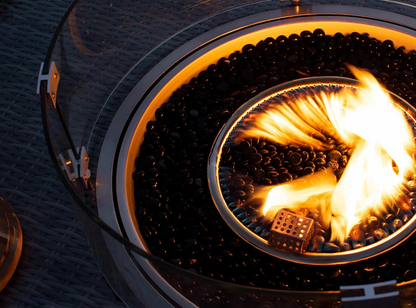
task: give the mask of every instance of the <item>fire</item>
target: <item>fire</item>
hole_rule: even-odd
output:
[[[263,192],[261,189],[259,193],[265,195],[266,202],[263,207],[263,213],[274,218],[280,208],[290,208],[294,210],[297,210],[301,208],[306,208],[310,209],[315,208],[319,208],[324,215],[329,213],[328,208],[331,202],[332,193],[337,183],[337,180],[331,169],[317,172],[312,175],[298,179],[286,184],[277,185],[271,189],[266,188]]]
[[[263,189],[267,195],[263,207],[263,214],[273,219],[277,211],[282,208],[297,210],[303,208],[320,210],[322,223],[332,229],[331,242],[336,240],[343,242],[356,224],[367,217],[372,210],[383,212],[386,205],[391,204],[402,190],[402,186],[408,179],[409,174],[415,174],[415,165],[411,154],[414,153],[414,140],[412,130],[405,117],[403,110],[396,106],[388,94],[380,86],[371,74],[363,70],[350,66],[349,68],[362,83],[362,89],[354,90],[347,88],[329,93],[321,92],[313,96],[305,94],[294,100],[288,97],[288,103],[279,105],[271,111],[253,117],[254,125],[250,126],[240,137],[263,137],[283,145],[313,146],[315,150],[328,150],[330,145],[325,143],[326,136],[331,136],[354,150],[341,177],[338,182],[331,168],[290,182]]]

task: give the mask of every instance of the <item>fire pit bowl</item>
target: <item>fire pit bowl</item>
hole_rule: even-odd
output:
[[[212,63],[211,59],[217,59],[228,56],[233,50],[241,48],[246,44],[256,42],[262,38],[273,36],[276,31],[280,34],[288,36],[306,29],[312,31],[318,27],[322,28],[328,34],[334,34],[339,31],[345,31],[347,27],[349,32],[356,31],[374,33],[374,35],[388,35],[382,38],[395,37],[399,45],[409,44],[413,38],[413,33],[406,29],[396,29],[396,25],[392,27],[378,20],[368,23],[360,18],[349,16],[337,16],[337,21],[333,22],[334,16],[301,16],[291,19],[275,20],[264,23],[259,23],[253,20],[244,22],[251,25],[228,33],[227,29],[217,30],[213,33],[216,39],[200,38],[192,43],[188,50],[194,50],[195,46],[200,46],[195,51],[179,61],[151,88],[150,92],[143,93],[146,83],[150,81],[144,78],[125,100],[131,104],[141,97],[141,103],[137,110],[131,118],[120,147],[117,165],[117,173],[115,179],[120,216],[129,239],[135,244],[144,249],[150,249],[141,230],[136,216],[137,210],[133,192],[135,185],[131,175],[132,170],[135,170],[135,162],[145,135],[148,121],[155,120],[155,113],[169,98],[173,90],[188,81],[206,67],[207,63]],[[297,263],[312,265],[330,265],[345,264],[355,260],[360,260],[376,256],[388,246],[395,247],[394,241],[384,245],[382,240],[375,248],[362,249],[359,253],[345,252],[337,254],[326,254],[320,255],[309,253],[304,255],[288,256],[266,246],[256,242],[264,250],[282,259]],[[146,262],[140,264],[147,273],[153,277],[160,278],[151,265]],[[405,231],[397,233],[397,238],[404,239],[414,230],[410,227]],[[98,193],[99,201],[106,203],[108,192],[107,188],[101,187],[107,192],[101,196],[101,188]],[[108,172],[101,173],[101,166],[106,165],[105,169],[109,170],[105,159],[99,167],[99,176],[109,176]],[[158,77],[158,71],[166,71],[161,67],[156,67],[153,73]],[[342,80],[349,85],[353,85],[354,81]],[[240,236],[246,231],[239,230],[235,232]],[[399,100],[407,110],[409,105]],[[181,55],[174,54],[172,61]],[[218,36],[218,31],[227,34]],[[231,25],[229,27],[235,29],[237,25]],[[201,46],[201,42],[211,42]],[[159,282],[159,286],[169,287]],[[117,120],[118,123],[124,123],[123,120]],[[413,226],[414,220],[409,225]],[[265,16],[260,17],[263,21]],[[222,212],[223,216],[227,215]]]
[[[172,178],[176,161],[161,162],[160,155],[152,158],[142,155],[154,147],[152,138],[159,138],[152,131],[162,116],[172,116],[166,106],[177,89],[191,90],[209,74],[215,73],[212,66],[237,51],[254,49],[260,41],[273,43],[280,36],[297,40],[306,30],[324,40],[335,35],[355,39],[365,32],[369,38],[376,38],[375,58],[383,42],[387,53],[406,58],[378,62],[352,55],[330,63],[331,53],[327,52],[319,62],[282,74],[288,63],[295,65],[301,56],[280,59],[275,63],[280,79],[274,76],[265,84],[263,75],[256,84],[240,89],[247,94],[232,93],[244,103],[250,99],[257,100],[294,86],[298,87],[315,80],[299,80],[307,76],[320,75],[319,83],[335,83],[360,88],[355,81],[328,75],[349,76],[342,63],[350,61],[357,66],[363,64],[370,70],[386,66],[394,76],[378,76],[388,89],[405,99],[395,98],[396,103],[413,116],[416,97],[413,92],[414,64],[406,53],[416,46],[416,8],[411,5],[387,1],[365,2],[354,0],[342,5],[325,5],[328,1],[310,1],[294,7],[290,1],[188,1],[171,3],[173,8],[166,8],[166,2],[157,1],[139,9],[136,1],[127,1],[116,5],[84,0],[74,2],[56,34],[39,76],[38,90],[41,97],[45,132],[52,159],[79,212],[98,264],[114,290],[130,306],[230,307],[337,306],[341,302],[367,300],[369,294],[390,299],[397,305],[400,291],[400,305],[412,303],[416,288],[415,243],[412,235],[415,223],[414,217],[388,239],[360,249],[331,253],[304,252],[296,255],[272,248],[233,217],[219,192],[217,172],[221,135],[214,141],[222,125],[228,123],[225,117],[237,117],[239,105],[221,112],[221,120],[215,119],[215,126],[208,127],[204,146],[197,145],[199,153],[198,171],[186,182],[194,188],[185,189],[182,180],[188,177],[188,172],[181,172],[176,183]],[[177,133],[170,136],[182,144],[185,138],[200,138],[192,133],[186,135]],[[201,105],[208,104],[199,92],[199,107],[189,115],[198,118]],[[165,151],[158,147],[158,153],[180,155],[169,146]],[[180,221],[183,217],[183,223],[178,225],[166,224],[163,219]],[[222,92],[227,91],[227,85],[221,84],[212,93]],[[248,82],[257,77],[246,71],[243,78]],[[190,199],[184,195],[197,193],[206,197]],[[313,231],[311,224],[306,224],[302,230],[308,234]],[[215,149],[209,164],[207,157],[213,145]],[[407,69],[398,71],[400,60],[404,62]],[[302,252],[308,243],[298,243]],[[299,223],[303,213],[295,213]],[[410,79],[402,84],[403,74]],[[177,120],[180,125],[187,125],[186,121]],[[179,164],[189,164],[185,157]],[[205,238],[198,238],[201,229]],[[170,189],[156,192],[164,186]],[[206,218],[207,225],[201,223]]]

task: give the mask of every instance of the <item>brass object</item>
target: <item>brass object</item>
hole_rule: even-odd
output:
[[[268,243],[273,246],[279,249],[295,253],[301,253],[306,250],[312,237],[314,226],[314,221],[313,219],[295,214],[287,210],[280,209],[277,213],[268,238]]]
[[[6,199],[0,196],[0,291],[5,287],[12,276],[19,262],[22,249],[22,244],[23,240],[21,227],[18,219],[13,209]]]

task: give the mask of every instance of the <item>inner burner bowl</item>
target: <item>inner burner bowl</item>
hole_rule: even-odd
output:
[[[359,91],[361,85],[358,80],[340,77],[310,77],[289,82],[273,87],[256,96],[248,101],[235,112],[226,123],[220,132],[214,144],[209,158],[208,173],[209,183],[212,197],[219,212],[230,227],[245,240],[259,249],[278,258],[298,263],[314,265],[331,265],[349,263],[365,259],[376,256],[398,245],[410,235],[414,232],[416,225],[416,216],[414,216],[400,229],[383,239],[367,246],[351,250],[332,253],[319,252],[292,253],[277,249],[269,244],[268,241],[248,228],[232,212],[233,208],[229,206],[226,201],[221,188],[220,166],[221,156],[224,146],[229,143],[233,143],[233,138],[234,132],[240,127],[244,131],[244,119],[249,117],[251,113],[255,113],[253,117],[262,112],[262,104],[267,105],[269,99],[277,99],[286,93],[295,93],[303,91],[317,89],[320,91],[329,91],[345,87],[354,91]],[[389,93],[396,105],[400,107],[414,126],[414,119],[416,114],[416,110],[404,100],[392,93]]]

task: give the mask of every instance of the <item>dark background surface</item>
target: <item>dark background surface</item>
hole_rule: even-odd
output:
[[[31,0],[2,0],[0,4],[0,171],[0,194],[8,200],[15,210],[23,229],[23,249],[20,261],[13,277],[0,295],[0,307],[95,307],[121,307],[122,303],[107,284],[94,260],[77,214],[66,191],[53,167],[46,145],[42,125],[40,101],[36,93],[36,87],[40,65],[44,60],[53,34],[72,0],[35,1]]]

